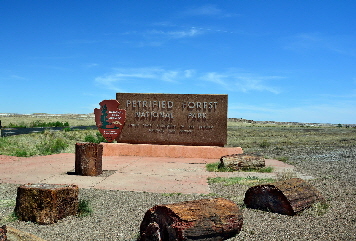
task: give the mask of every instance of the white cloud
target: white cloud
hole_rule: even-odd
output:
[[[29,80],[27,78],[17,75],[12,75],[11,74],[10,79],[15,80]]]
[[[220,15],[222,14],[222,10],[216,7],[216,5],[209,4],[194,8],[190,8],[185,11],[184,12],[185,15],[196,16],[213,16]]]
[[[143,81],[150,81],[154,83],[158,81],[173,83],[177,83],[184,79],[190,78],[194,72],[193,70],[183,70],[185,71],[177,70],[168,70],[161,68],[151,67],[153,68],[139,68],[119,69],[115,69],[112,74],[102,76],[95,78],[95,82],[100,85],[112,90],[123,92],[121,88],[120,89],[115,86],[124,86],[133,85],[137,85],[138,82]]]
[[[194,76],[195,74],[195,70],[184,70],[184,74],[186,78],[190,78]]]
[[[245,92],[254,91],[267,91],[275,94],[279,94],[280,92],[279,88],[272,86],[267,85],[266,80],[284,78],[279,76],[260,76],[256,75],[233,72],[220,73],[210,72],[201,77],[203,80],[215,83],[219,85],[223,88],[227,89],[231,91]]]
[[[194,37],[203,34],[203,31],[197,29],[193,27],[192,28],[185,30],[167,31],[157,30],[153,30],[147,31],[147,35],[148,33],[151,37],[155,36],[171,38],[177,38]]]
[[[190,37],[194,37],[198,35],[202,34],[202,31],[198,30],[194,28],[189,29],[191,30],[185,31],[178,31],[168,32],[168,33],[171,37],[178,38]]]
[[[161,76],[161,79],[165,81],[172,82],[174,82],[177,78],[179,74],[177,71],[166,71],[168,72],[163,72]]]
[[[356,56],[356,48],[354,36],[340,35],[329,35],[317,32],[311,33],[301,33],[287,38],[287,42],[285,48],[290,50],[297,51],[305,50],[306,51],[315,50],[319,50],[328,51],[339,54],[352,56]]]
[[[262,76],[250,74],[234,72],[206,72],[200,73],[192,69],[180,70],[172,70],[155,67],[150,68],[139,68],[119,69],[115,69],[112,74],[96,77],[95,82],[102,86],[113,90],[122,92],[122,88],[118,88],[117,86],[126,86],[139,83],[143,81],[150,81],[153,83],[157,83],[157,81],[174,84],[181,83],[192,83],[194,80],[194,84],[199,85],[203,83],[209,82],[211,86],[214,90],[221,88],[230,92],[246,92],[257,91],[262,92],[264,91],[279,94],[280,90],[276,87],[268,83],[268,81],[283,78],[279,76]]]
[[[201,79],[207,81],[212,82],[221,86],[225,88],[228,88],[229,86],[225,81],[224,79],[228,78],[229,76],[221,74],[215,72],[211,72],[202,76]]]

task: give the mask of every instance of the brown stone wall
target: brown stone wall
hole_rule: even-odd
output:
[[[164,144],[210,146],[224,146],[227,141],[227,115],[228,95],[209,95],[187,94],[149,94],[127,93],[117,93],[116,98],[120,103],[119,109],[126,109],[126,121],[120,136],[116,140],[121,143],[142,144]]]

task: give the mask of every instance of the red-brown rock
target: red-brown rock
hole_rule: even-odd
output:
[[[245,194],[244,202],[247,208],[259,209],[276,213],[288,215],[294,215],[303,210],[310,207],[313,203],[318,202],[324,202],[324,199],[320,193],[314,187],[303,180],[299,178],[293,178],[287,180],[264,185],[260,185],[249,188]]]
[[[0,227],[0,241],[7,241],[7,230],[6,225],[4,225]],[[1,121],[0,123],[0,128],[1,126]]]
[[[102,165],[103,145],[101,144],[85,142],[81,143],[76,143],[75,148],[75,172],[77,175],[88,176],[97,176],[101,174],[102,172]]]
[[[58,184],[27,184],[18,187],[17,194],[15,212],[20,221],[30,221],[42,224],[51,224],[56,222],[61,219],[70,215],[76,215],[78,210],[78,195],[79,191],[78,186],[74,185]]]
[[[165,205],[157,205],[147,211],[141,224],[140,229],[140,241],[157,240],[165,241],[174,240],[212,240],[210,241],[227,239],[234,236],[240,232],[243,222],[242,212],[234,202],[223,198],[218,198],[214,199],[205,199]]]

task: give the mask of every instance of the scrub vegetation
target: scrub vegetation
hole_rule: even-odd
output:
[[[306,148],[312,153],[320,149],[327,147],[347,147],[356,145],[356,128],[349,128],[329,125],[329,126],[283,125],[273,124],[273,125],[228,121],[228,141],[227,146],[234,147],[242,147],[245,152],[254,153],[260,153],[267,157],[289,162],[290,156],[290,151],[299,148]],[[6,155],[26,157],[37,155],[48,155],[58,153],[75,153],[75,142],[101,142],[105,141],[97,130],[71,130],[67,127],[60,131],[55,131],[45,130],[40,133],[36,133],[5,137],[0,138],[0,155]],[[20,126],[32,126],[36,123],[49,124],[61,123],[66,126],[93,125],[95,124],[93,115],[65,115],[57,116],[36,114],[38,115],[17,115],[5,117],[1,117],[3,126],[15,125]],[[212,165],[211,169],[219,169]],[[228,170],[215,170],[218,171],[230,171]]]
[[[356,157],[356,128],[336,125],[322,126],[268,124],[228,121],[228,146],[240,146],[246,152],[262,155],[266,158],[274,158],[294,165],[296,171],[308,177],[313,177],[307,181],[322,193],[327,203],[316,203],[310,208],[293,217],[248,208],[244,206],[244,195],[250,186],[273,182],[273,179],[264,179],[260,173],[248,173],[249,177],[217,178],[209,178],[209,185],[210,193],[206,194],[160,193],[108,190],[89,188],[81,188],[79,194],[82,201],[78,215],[69,217],[58,223],[44,227],[33,223],[17,221],[13,212],[15,205],[17,184],[8,184],[4,183],[0,185],[0,219],[2,223],[38,236],[47,240],[63,240],[63,235],[67,234],[64,239],[69,240],[136,240],[139,227],[145,212],[150,208],[158,204],[165,204],[214,197],[221,197],[229,199],[238,204],[243,212],[244,222],[242,230],[236,237],[228,239],[232,241],[245,240],[347,240],[353,239],[356,228],[356,211],[355,205],[356,191],[355,187]],[[84,141],[97,141],[99,133],[95,130],[56,131],[52,132],[47,130],[42,133],[13,136],[0,138],[0,154],[7,155],[40,155],[51,152],[65,152],[74,153],[75,142]],[[277,174],[277,181],[295,177],[296,172],[292,171]],[[70,126],[75,126],[71,119],[58,121],[64,122],[68,121]],[[53,120],[42,120],[48,122]]]

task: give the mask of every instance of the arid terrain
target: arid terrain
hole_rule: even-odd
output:
[[[292,123],[267,123],[229,120],[228,125],[228,146],[241,146],[245,152],[259,153],[266,157],[281,160],[295,166],[297,172],[314,177],[309,182],[320,191],[327,201],[327,205],[316,205],[296,216],[288,216],[244,208],[243,202],[244,194],[249,187],[246,183],[210,183],[211,194],[156,193],[90,189],[80,189],[80,199],[89,201],[93,213],[84,217],[68,217],[55,224],[43,226],[28,222],[17,221],[12,215],[15,203],[17,185],[0,183],[0,225],[5,224],[38,236],[46,240],[135,240],[138,236],[139,226],[145,212],[155,205],[213,197],[224,197],[237,203],[243,211],[244,223],[242,230],[238,235],[230,240],[356,240],[356,130],[353,126],[335,125],[324,125]],[[0,138],[0,155],[10,155],[21,154],[27,156],[66,152],[74,153],[74,143],[78,141],[84,141],[87,136],[96,137],[97,130],[84,130],[47,132],[7,137]],[[13,122],[28,124],[34,119],[48,122],[60,119],[50,119],[46,117],[31,117],[24,119],[15,116],[1,117],[3,127]],[[59,120],[68,121],[70,126],[81,125],[73,121],[78,121],[84,125],[94,125],[94,120],[92,116],[82,117],[67,117]],[[294,173],[284,173],[280,179],[293,177]]]

